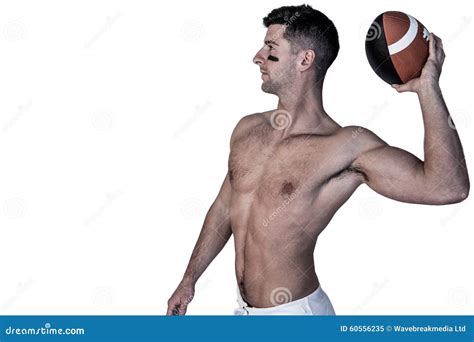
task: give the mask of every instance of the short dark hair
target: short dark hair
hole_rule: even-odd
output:
[[[339,43],[337,29],[331,20],[321,12],[308,5],[302,5],[298,6],[285,6],[272,10],[267,16],[263,18],[263,23],[266,28],[273,24],[282,24],[286,26],[282,36],[289,41],[293,52],[303,49],[313,49],[316,53],[317,81],[319,81],[325,76],[326,72],[337,56],[339,49]]]

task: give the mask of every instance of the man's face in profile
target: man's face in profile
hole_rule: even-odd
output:
[[[262,91],[277,95],[283,90],[291,87],[292,83],[296,76],[296,55],[291,52],[290,42],[283,37],[285,25],[273,24],[268,27],[266,35],[264,39],[264,46],[258,51],[253,60],[253,62],[259,66],[262,74]]]

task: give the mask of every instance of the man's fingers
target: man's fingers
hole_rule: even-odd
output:
[[[181,303],[179,301],[175,300],[173,301],[168,303],[168,306],[167,315],[178,315],[179,313],[179,308],[181,305]]]
[[[187,304],[183,304],[185,303],[181,304],[180,304],[176,306],[176,312],[175,310],[176,314],[174,315],[185,315],[185,314],[187,310]]]
[[[188,304],[191,302],[194,296],[194,292],[190,293],[192,292],[184,294],[182,293],[178,295],[174,294],[168,301],[168,304],[167,315],[183,315],[186,313]]]
[[[187,310],[187,304],[183,303],[177,303],[173,305],[170,305],[168,308],[167,315],[171,315],[175,316],[180,315],[185,315],[185,314]]]
[[[183,305],[182,307],[181,305],[180,313],[181,315],[185,315],[187,310],[187,305]]]
[[[444,55],[443,44],[441,38],[432,33],[430,33],[429,40],[429,55],[428,59],[434,60],[435,61],[438,59],[444,59],[445,53]]]
[[[180,315],[180,308],[181,307],[177,306],[172,310],[172,315],[175,316]]]
[[[166,315],[173,315],[173,308],[175,307],[168,305],[168,307]]]
[[[440,56],[440,57],[443,61],[445,57],[445,53],[443,48],[443,44],[441,38],[437,37],[437,41],[438,49]]]
[[[436,44],[436,50],[438,51],[442,51],[443,49],[443,44],[441,38],[440,38],[436,36],[434,36],[434,37]]]
[[[429,38],[429,58],[435,58],[436,50],[436,44],[435,35],[432,33],[430,33]]]
[[[443,47],[443,43],[441,38],[433,34],[433,40],[435,52],[435,54],[431,55],[431,48],[430,51],[430,58],[433,58],[437,65],[441,66],[444,62],[446,56]]]
[[[180,314],[180,310],[181,304],[173,304],[175,305],[171,307],[171,315],[176,316],[174,315],[178,315]]]

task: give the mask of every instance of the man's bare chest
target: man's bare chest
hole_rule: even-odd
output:
[[[260,197],[283,198],[291,197],[295,192],[303,192],[310,191],[316,186],[327,180],[340,166],[335,157],[331,155],[330,143],[326,140],[307,139],[301,138],[283,142],[270,142],[254,137],[248,137],[247,139],[236,142],[231,150],[229,160],[229,175],[233,190],[238,193],[245,193],[256,192]]]

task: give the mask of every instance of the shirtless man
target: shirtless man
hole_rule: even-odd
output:
[[[234,314],[335,314],[332,305],[321,287],[314,268],[313,254],[318,236],[328,224],[333,216],[362,183],[382,195],[401,202],[437,205],[456,203],[464,200],[469,194],[469,180],[461,143],[457,133],[449,124],[449,114],[440,90],[439,79],[444,58],[441,39],[431,34],[429,38],[429,56],[420,77],[402,85],[392,85],[399,92],[411,91],[417,93],[423,117],[425,134],[424,147],[424,162],[405,150],[390,146],[368,129],[357,126],[342,127],[325,112],[322,100],[323,81],[327,70],[336,57],[339,48],[337,32],[332,22],[322,13],[306,5],[285,7],[273,10],[263,21],[267,31],[262,49],[256,54],[253,61],[258,65],[262,74],[262,91],[277,95],[279,102],[276,110],[245,116],[239,122],[231,135],[228,171],[218,195],[207,214],[199,237],[182,280],[168,302],[168,315],[183,315],[194,295],[195,283],[233,234],[235,243],[238,308]]]

